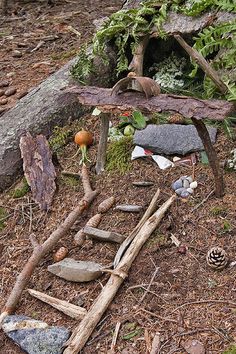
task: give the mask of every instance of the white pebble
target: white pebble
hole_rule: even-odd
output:
[[[187,188],[187,192],[190,194],[193,194],[194,190],[191,188]]]
[[[190,183],[190,188],[192,189],[196,189],[198,185],[197,181],[192,181],[194,182]]]
[[[176,156],[173,157],[173,162],[179,161],[181,158]]]

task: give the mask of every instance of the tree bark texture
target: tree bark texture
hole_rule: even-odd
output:
[[[145,113],[162,112],[176,112],[181,114],[187,118],[191,118],[202,119],[206,118],[214,120],[222,120],[233,113],[235,110],[234,104],[223,100],[204,100],[186,96],[181,96],[170,94],[162,94],[147,99],[142,93],[136,92],[126,92],[116,95],[111,95],[112,90],[110,89],[87,86],[80,87],[78,86],[74,86],[65,90],[73,94],[77,94],[79,102],[83,105],[90,106],[98,106],[101,111],[108,112],[119,112],[133,109],[137,109]]]
[[[106,156],[107,143],[109,127],[109,121],[108,114],[104,113],[101,113],[100,120],[100,136],[98,148],[97,158],[96,165],[95,170],[96,168],[96,173],[99,174],[103,172],[105,168]]]

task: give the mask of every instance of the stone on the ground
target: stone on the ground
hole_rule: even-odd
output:
[[[48,324],[42,321],[34,320],[29,317],[21,315],[10,315],[5,318],[3,323],[2,328],[6,335],[10,338],[17,344],[21,347],[22,350],[29,354],[59,354],[63,352],[63,346],[68,339],[70,335],[70,331],[64,327],[49,326]]]
[[[143,130],[136,130],[134,137],[134,144],[140,146],[153,152],[159,154],[163,154],[170,155],[174,154],[185,155],[191,152],[203,150],[204,148],[202,142],[194,125],[175,125],[171,124],[155,125],[150,124]],[[212,143],[215,143],[216,137],[217,129],[212,127],[207,127]]]
[[[48,266],[48,271],[66,280],[76,282],[87,282],[96,279],[102,275],[102,270],[101,272],[102,266],[99,264],[94,262],[86,261],[77,261],[71,258],[66,258],[61,261]]]

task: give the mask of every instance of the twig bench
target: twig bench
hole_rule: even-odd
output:
[[[116,95],[111,95],[111,89],[86,86],[72,86],[65,91],[78,95],[78,99],[81,104],[88,106],[97,106],[101,112],[101,130],[96,169],[97,174],[104,170],[109,121],[109,114],[120,113],[127,110],[134,109],[138,109],[144,113],[167,112],[179,113],[186,118],[190,118],[195,126],[204,146],[214,176],[215,184],[215,193],[217,197],[222,197],[224,193],[224,189],[223,174],[220,168],[216,152],[211,142],[209,134],[203,120],[208,119],[216,121],[222,121],[227,117],[231,115],[235,112],[235,108],[234,104],[223,100],[204,100],[187,96],[181,96],[169,94],[162,94],[147,99],[142,93],[136,92],[126,92]]]

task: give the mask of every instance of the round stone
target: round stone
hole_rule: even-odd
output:
[[[181,198],[188,198],[190,194],[189,193],[185,188],[181,193],[181,195],[180,193]]]
[[[16,88],[12,87],[8,89],[5,91],[5,96],[9,97],[10,96],[14,95],[16,92],[17,91]]]
[[[193,178],[190,176],[189,175],[186,179],[190,182],[188,183],[192,183],[193,182]]]
[[[187,192],[190,194],[193,194],[194,190],[191,188],[187,188]]]
[[[178,189],[183,187],[183,185],[182,180],[179,179],[177,180],[173,183],[172,184],[172,189],[176,191]]]
[[[181,195],[185,190],[186,192],[186,189],[182,187],[177,189],[176,188],[175,192],[177,195]]]
[[[21,51],[17,50],[14,50],[12,53],[12,57],[17,58],[23,57],[22,56],[22,55]]]
[[[190,183],[189,182],[187,179],[184,179],[183,182],[183,187],[186,189],[190,187]]]
[[[198,185],[197,181],[192,181],[194,182],[190,183],[190,188],[195,189],[196,189]]]
[[[0,100],[0,105],[4,105],[8,103],[8,99],[6,98],[4,98]]]

